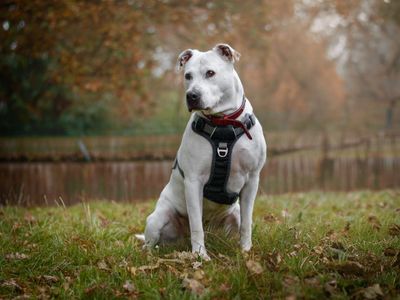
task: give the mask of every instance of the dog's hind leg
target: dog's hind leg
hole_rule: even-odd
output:
[[[172,243],[178,240],[183,237],[188,230],[189,226],[186,218],[186,223],[185,218],[180,216],[175,210],[171,208],[161,207],[156,207],[156,210],[152,214],[148,216],[146,223],[145,234],[145,247],[153,247],[158,244],[165,244]]]
[[[234,235],[239,233],[240,225],[240,207],[238,203],[236,203],[232,212],[227,215],[223,218],[223,228],[225,232],[229,235]]]

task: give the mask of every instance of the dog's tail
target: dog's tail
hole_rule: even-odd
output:
[[[145,242],[145,235],[143,234],[135,234],[135,237],[139,240],[143,242]]]

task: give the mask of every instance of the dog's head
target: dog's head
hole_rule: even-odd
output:
[[[213,49],[203,52],[196,50],[188,49],[184,51],[179,55],[177,64],[178,70],[183,70],[186,92],[186,103],[189,111],[196,110],[201,110],[208,114],[213,114],[223,112],[224,108],[228,107],[226,102],[231,101],[235,95],[241,91],[242,87],[239,79],[234,69],[234,62],[239,60],[240,54],[227,44],[217,44]]]

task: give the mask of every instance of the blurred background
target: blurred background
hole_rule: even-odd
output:
[[[400,100],[400,0],[304,0],[190,1],[148,0],[82,1],[2,0],[0,7],[0,203],[39,204],[74,203],[87,199],[104,199],[128,201],[156,198],[169,178],[171,166],[189,115],[185,106],[182,75],[175,72],[176,55],[188,48],[207,50],[220,42],[228,43],[243,55],[236,68],[243,82],[245,90],[264,129],[268,145],[269,162],[264,169],[260,186],[260,193],[281,193],[319,189],[338,190],[398,188],[400,184],[400,115],[398,107]]]

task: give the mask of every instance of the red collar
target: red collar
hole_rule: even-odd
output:
[[[221,126],[232,125],[236,127],[241,127],[249,139],[252,140],[252,137],[249,132],[245,124],[238,120],[236,120],[242,113],[244,110],[246,102],[245,96],[243,96],[243,100],[241,105],[237,110],[230,114],[226,115],[217,116],[213,115],[203,115],[216,126]]]

